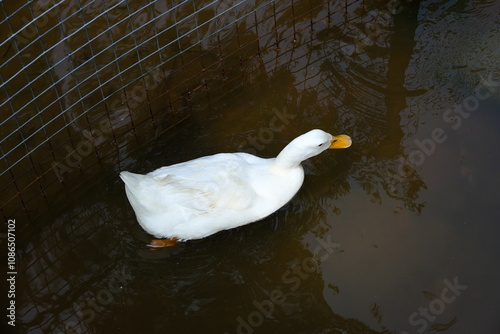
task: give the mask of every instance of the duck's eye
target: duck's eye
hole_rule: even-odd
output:
[[[323,143],[322,143],[317,146],[319,147],[323,146]]]

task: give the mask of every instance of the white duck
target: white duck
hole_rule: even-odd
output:
[[[264,218],[277,210],[290,201],[300,188],[304,179],[304,171],[301,162],[320,153],[329,148],[348,148],[351,144],[351,138],[346,135],[333,136],[321,130],[316,129],[299,136],[287,145],[276,158],[264,159],[245,153],[223,153],[199,158],[189,161],[160,168],[145,175],[136,174],[124,171],[119,175],[125,184],[126,194],[140,224],[145,231],[164,240],[153,240],[150,246],[155,247],[171,246],[178,241],[204,238],[220,231],[244,225]]]

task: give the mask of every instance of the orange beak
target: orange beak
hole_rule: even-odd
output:
[[[331,144],[329,147],[329,149],[341,149],[350,147],[352,143],[352,141],[350,137],[342,134],[343,135],[332,136],[332,138],[330,142]]]

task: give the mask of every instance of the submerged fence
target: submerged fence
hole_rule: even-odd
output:
[[[90,303],[97,300],[104,306],[119,288],[128,284],[130,272],[120,266],[116,240],[103,242],[103,235],[134,234],[102,221],[103,204],[96,201],[84,206],[85,212],[70,210],[46,224],[33,223],[50,209],[62,205],[73,190],[110,173],[117,179],[117,172],[128,167],[134,152],[204,110],[204,106],[221,101],[262,73],[272,73],[286,67],[294,85],[304,90],[313,86],[315,97],[325,96],[325,110],[332,105],[332,96],[347,96],[345,85],[355,92],[346,98],[356,98],[356,84],[385,79],[392,20],[400,1],[337,0],[227,1],[194,0],[180,1],[58,0],[0,1],[0,206],[5,219],[16,218],[20,259],[17,317],[26,333],[51,332],[83,333],[93,326]],[[80,281],[80,273],[60,275],[59,261],[69,264],[75,261],[88,267],[87,274],[93,278]],[[385,120],[371,118],[366,120],[360,115],[356,124],[371,137]],[[355,80],[348,82],[341,78],[347,71]],[[94,257],[115,265],[105,268]],[[363,76],[357,76],[356,67],[364,67]],[[369,103],[371,96],[364,96],[361,103]],[[345,113],[343,122],[348,123],[350,114]],[[398,65],[402,56],[396,55]]]
[[[34,1],[0,1],[0,135],[1,166],[0,171],[1,210],[5,217],[24,212],[32,220],[63,198],[67,189],[107,170],[118,170],[125,164],[128,154],[136,148],[142,147],[192,114],[194,106],[220,99],[241,85],[258,70],[273,71],[301,53],[314,49],[317,44],[335,38],[346,55],[352,55],[357,49],[385,43],[380,28],[389,17],[389,3],[350,0],[328,1],[306,0],[290,1],[198,1],[38,0]],[[374,28],[373,21],[383,22]]]

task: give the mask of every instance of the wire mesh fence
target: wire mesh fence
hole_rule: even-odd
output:
[[[5,218],[23,214],[31,221],[65,201],[70,190],[109,172],[115,173],[128,165],[131,152],[146,145],[196,113],[203,112],[203,106],[220,101],[264,71],[270,73],[285,66],[295,77],[294,85],[303,89],[314,86],[320,104],[332,102],[321,96],[342,95],[344,90],[331,83],[342,80],[342,69],[351,74],[345,66],[362,66],[368,70],[360,81],[377,81],[387,62],[388,37],[391,32],[393,6],[388,2],[353,0],[325,1],[314,0],[254,1],[127,1],[40,0],[36,1],[0,1],[0,110],[0,148],[2,156],[0,172],[1,210]],[[97,299],[104,285],[111,294],[116,285],[107,281],[114,271],[126,282],[127,273],[120,272],[119,264],[105,268],[93,264],[92,259],[83,259],[93,276],[103,276],[91,287],[71,273],[62,276],[57,263],[74,261],[71,250],[90,249],[99,242],[96,230],[104,227],[91,222],[92,212],[104,209],[89,203],[84,216],[77,207],[57,219],[43,233],[37,229],[23,232],[23,238],[36,240],[36,246],[22,250],[20,265],[25,273],[20,285],[24,293],[17,312],[27,332],[88,332],[90,318],[80,314],[91,307],[83,291],[92,291]],[[112,257],[117,245],[109,244],[95,257]],[[83,216],[90,218],[85,226],[71,226],[64,223]],[[53,305],[40,303],[54,298]],[[72,300],[82,300],[75,309]],[[113,234],[120,230],[107,226]],[[380,120],[369,119],[371,126]]]
[[[340,54],[349,57],[366,67],[381,67],[384,57],[372,56],[387,44],[392,11],[391,2],[345,0],[328,2],[311,0],[291,1],[156,1],[143,2],[122,1],[39,1],[0,2],[0,28],[3,37],[0,43],[0,108],[0,128],[2,212],[5,217],[22,212],[32,219],[65,197],[64,191],[70,185],[80,184],[83,176],[97,175],[104,170],[119,170],[126,161],[128,152],[151,141],[192,114],[194,105],[206,104],[222,98],[251,78],[258,70],[273,71],[284,65],[307,70],[308,55],[323,44],[334,40],[340,53],[332,56],[331,64]],[[309,77],[302,85],[322,84],[319,80]]]

